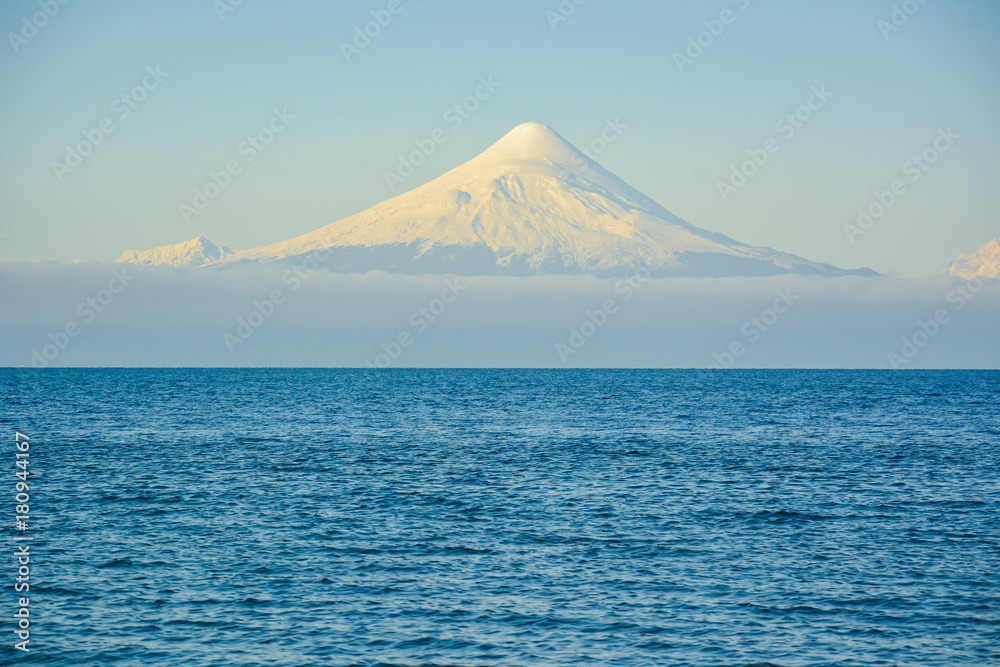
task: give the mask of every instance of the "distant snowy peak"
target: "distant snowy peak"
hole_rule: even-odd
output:
[[[532,174],[556,179],[572,186],[599,187],[605,196],[622,199],[625,203],[658,215],[664,213],[673,218],[663,207],[633,188],[580,151],[550,127],[537,123],[522,123],[479,155],[442,176],[431,183],[461,181],[466,183],[478,181],[481,177],[495,179],[516,174]],[[545,192],[537,193],[543,201]]]
[[[322,252],[331,271],[362,272],[375,269],[399,273],[457,273],[470,275],[611,274],[646,267],[664,275],[729,276],[793,273],[840,275],[852,273],[766,248],[754,248],[685,222],[584,155],[551,128],[534,122],[520,125],[476,157],[420,187],[304,235],[255,250],[237,253],[228,262],[246,259],[264,263],[291,260]]]
[[[973,254],[967,255],[959,255],[946,270],[947,273],[966,279],[978,278],[991,278],[1000,277],[1000,239],[993,239]]]
[[[550,127],[537,123],[529,122],[517,126],[498,141],[470,161],[466,165],[476,165],[487,162],[546,161],[567,166],[574,164],[581,154],[578,150]]]
[[[178,267],[193,267],[202,266],[213,263],[233,255],[233,251],[228,248],[220,248],[201,236],[173,245],[169,245],[143,251],[128,250],[114,262],[121,263],[145,265],[168,265]]]
[[[570,181],[591,182],[608,187],[612,190],[623,190],[632,195],[639,195],[645,205],[651,202],[576,148],[550,127],[537,123],[525,123],[516,127],[502,138],[477,156],[443,175],[438,181],[468,180],[477,176],[495,178],[516,173],[529,172]]]
[[[303,262],[308,256],[322,257],[324,268],[338,273],[362,273],[373,270],[407,274],[513,275],[565,274],[616,275],[645,268],[659,275],[707,276],[759,276],[791,273],[836,276],[852,274],[872,275],[871,270],[847,271],[767,248],[753,247],[687,223],[592,160],[549,127],[534,122],[519,125],[479,155],[427,183],[356,214],[300,236],[257,249],[232,253],[201,239],[144,252],[129,251],[119,261],[154,264],[227,266],[240,262]]]

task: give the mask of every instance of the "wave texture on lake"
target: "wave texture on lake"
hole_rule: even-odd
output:
[[[323,370],[48,370],[0,369],[7,462],[7,553],[14,554],[14,431],[31,437],[31,653],[14,651],[14,616],[5,612],[3,664],[86,665],[504,665],[998,665],[1000,654],[1000,372],[767,371]],[[6,610],[15,610],[14,557],[3,568]]]

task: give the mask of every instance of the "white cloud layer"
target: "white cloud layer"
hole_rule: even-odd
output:
[[[746,279],[649,279],[641,273],[616,279],[557,276],[520,278],[365,275],[335,275],[322,270],[297,274],[282,266],[238,267],[223,271],[82,264],[77,265],[0,263],[0,312],[0,366],[152,366],[481,367],[732,367],[997,368],[1000,364],[996,338],[1000,325],[1000,281],[969,281],[941,276],[926,279],[777,277]]]

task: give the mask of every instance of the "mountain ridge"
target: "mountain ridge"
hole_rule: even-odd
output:
[[[194,238],[177,244],[161,246],[156,248],[142,251],[128,249],[114,262],[150,266],[165,265],[181,267],[204,266],[221,260],[230,255],[234,254],[231,249],[217,246],[201,235]]]

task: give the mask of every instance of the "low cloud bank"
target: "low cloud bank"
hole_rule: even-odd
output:
[[[612,279],[559,276],[521,278],[366,275],[338,275],[307,266],[242,266],[220,271],[93,264],[9,264],[0,264],[0,312],[0,366],[238,366],[409,367],[633,367],[998,368],[1000,361],[996,340],[1000,325],[1000,281],[966,281],[942,276],[917,280],[871,277],[823,278],[795,276],[743,279],[653,279],[641,272]]]

